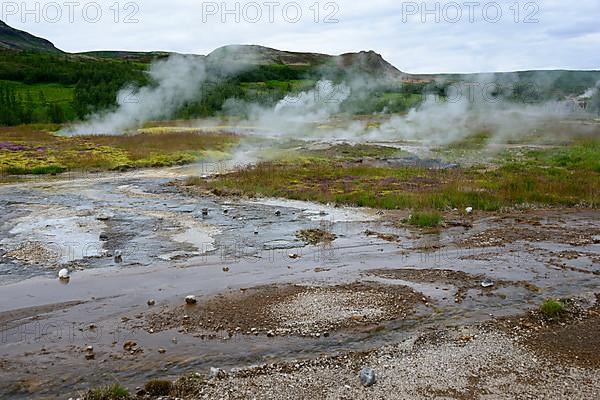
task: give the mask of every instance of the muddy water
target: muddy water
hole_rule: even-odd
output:
[[[248,201],[189,196],[168,183],[174,178],[209,173],[203,165],[123,174],[75,177],[47,182],[31,182],[0,186],[0,210],[3,216],[0,226],[0,392],[3,398],[68,398],[89,386],[118,381],[132,388],[153,377],[170,377],[211,367],[235,367],[284,358],[307,357],[350,349],[365,349],[404,337],[417,330],[476,321],[523,311],[549,296],[589,295],[598,290],[598,261],[600,246],[593,240],[574,245],[546,238],[501,242],[496,247],[465,247],[455,244],[495,226],[493,218],[475,219],[473,229],[458,227],[429,234],[396,227],[372,210],[360,210],[273,199]],[[335,284],[360,280],[409,285],[432,300],[418,308],[414,318],[383,324],[383,329],[365,328],[334,333],[328,338],[277,337],[273,338],[238,336],[205,340],[173,330],[154,334],[140,328],[143,315],[153,310],[146,302],[154,298],[157,307],[180,304],[185,296],[192,293],[201,299],[226,291],[272,283]],[[522,285],[503,285],[491,291],[470,287],[461,303],[455,302],[456,285],[446,282],[425,283],[381,278],[368,274],[369,270],[385,268],[453,269],[504,281],[532,283],[541,289],[535,292]],[[599,213],[592,211],[555,212],[548,218],[579,230],[583,236],[600,227]],[[338,236],[330,246],[306,246],[294,235],[299,229],[326,228]],[[123,342],[134,339],[144,351],[134,355],[123,352]],[[397,243],[364,234],[366,230],[399,235]],[[56,280],[58,269],[65,267],[73,272],[67,285]],[[94,346],[95,360],[85,360],[85,347]],[[123,261],[113,258],[119,251]]]

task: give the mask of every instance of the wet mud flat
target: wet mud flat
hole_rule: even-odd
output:
[[[1,187],[3,219],[0,229],[1,296],[0,391],[5,398],[64,398],[80,396],[87,388],[120,382],[133,393],[149,379],[174,379],[198,372],[189,385],[199,384],[193,397],[265,398],[383,398],[397,392],[397,398],[439,396],[462,398],[509,395],[543,397],[556,382],[562,395],[581,393],[581,398],[591,398],[598,376],[595,364],[579,365],[565,373],[561,363],[523,343],[505,330],[486,325],[489,321],[521,314],[536,308],[546,298],[590,297],[599,291],[600,216],[596,210],[582,209],[517,210],[494,214],[449,217],[463,222],[431,231],[398,225],[404,214],[273,199],[223,198],[186,193],[170,183],[181,171],[167,170],[120,178],[99,178]],[[573,324],[568,320],[551,328],[581,331],[580,344],[594,341],[592,317]],[[377,371],[378,383],[363,389],[357,374],[366,365]],[[301,232],[330,231],[327,243],[314,242]],[[556,349],[552,330],[534,340]],[[68,285],[57,281],[58,268],[72,269]],[[50,260],[36,255],[26,242],[55,255]],[[185,297],[195,295],[198,303],[186,306]],[[210,379],[210,367],[225,370]],[[115,262],[115,251],[122,251],[122,262]],[[575,341],[564,353],[580,346]],[[56,247],[73,251],[56,253]]]

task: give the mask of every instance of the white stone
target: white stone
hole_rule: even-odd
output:
[[[68,269],[64,268],[60,270],[58,275],[59,279],[63,280],[67,280],[70,278],[70,274]]]

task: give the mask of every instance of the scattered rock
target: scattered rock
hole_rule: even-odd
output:
[[[230,270],[230,268],[228,267],[223,267],[223,271],[225,272],[229,272]]]
[[[189,295],[185,298],[186,304],[190,305],[194,305],[197,304],[197,300],[195,296],[193,295]]]
[[[209,377],[212,379],[223,379],[226,375],[225,371],[219,368],[217,368],[211,367]]]
[[[99,236],[99,240],[104,241],[108,241],[109,239],[109,238],[108,234],[105,233],[101,233]]]
[[[209,209],[207,208],[203,208],[202,211],[202,215],[204,216],[208,216],[209,212]]]
[[[465,210],[467,214],[472,214],[474,210],[473,207],[467,207]]]
[[[132,354],[140,353],[144,351],[142,349],[138,347],[137,343],[134,341],[128,341],[124,343],[123,348],[126,351]]]
[[[85,350],[86,351],[85,358],[87,360],[94,360],[95,358],[95,356],[93,346],[89,345],[91,346],[87,346]]]
[[[124,350],[130,351],[137,347],[137,343],[134,341],[126,341],[123,346]]]
[[[275,211],[275,216],[279,216],[278,217],[282,215],[280,214],[282,214],[280,210],[276,210],[278,211]]]
[[[154,306],[156,303],[157,302],[153,299],[151,299],[147,301],[148,306]]]
[[[159,348],[158,351],[158,353],[163,354],[167,353],[166,352],[166,349],[163,348]]]
[[[122,254],[120,250],[116,250],[115,252],[114,259],[116,263],[121,263],[123,261],[122,258]]]
[[[297,259],[301,257],[297,254],[295,253],[291,253],[287,256],[291,259]]]
[[[375,372],[373,369],[369,368],[363,368],[360,372],[360,380],[362,385],[366,387],[367,387],[371,386],[376,383],[376,379]]]

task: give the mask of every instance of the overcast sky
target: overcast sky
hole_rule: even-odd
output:
[[[204,2],[189,0],[148,0],[134,2],[110,0],[93,2],[84,0],[26,1],[27,11],[22,7],[23,1],[2,1],[0,18],[12,26],[46,38],[65,51],[76,52],[105,49],[150,51],[157,50],[206,54],[218,47],[229,44],[256,44],[293,51],[307,51],[334,54],[373,49],[403,71],[415,73],[500,71],[531,69],[600,69],[600,0],[569,2],[563,0],[475,2],[428,1],[425,8],[422,2],[406,2],[386,0],[319,2],[315,0],[288,2],[284,0],[231,1]]]

